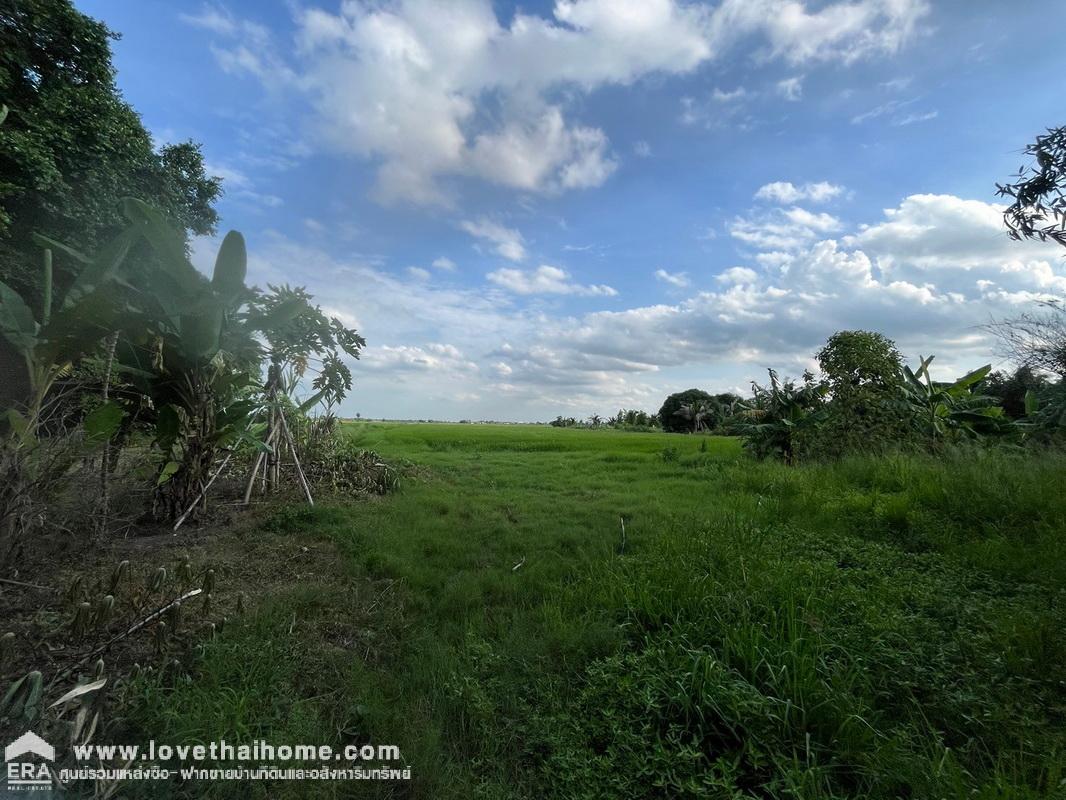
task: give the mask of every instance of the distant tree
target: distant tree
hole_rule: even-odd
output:
[[[7,0],[0,4],[0,100],[11,109],[0,131],[0,274],[6,282],[34,296],[40,291],[40,250],[31,238],[34,232],[44,233],[83,252],[94,252],[125,225],[117,203],[123,196],[137,197],[160,209],[174,225],[197,234],[213,233],[218,219],[212,205],[222,191],[219,180],[206,175],[199,147],[191,142],[167,145],[157,150],[136,112],[123,100],[115,84],[109,41],[117,36],[99,22],[77,11],[69,0]],[[55,280],[58,288],[73,279],[74,264],[68,259],[57,259]]]
[[[706,423],[709,418],[713,417],[715,408],[713,400],[706,400],[696,399],[687,403],[683,403],[675,413],[677,415],[691,423],[693,433],[698,433],[706,427]]]
[[[898,384],[902,368],[902,358],[893,341],[879,333],[859,330],[855,331],[841,331],[830,336],[826,344],[817,354],[820,368],[834,395],[846,394],[862,388],[884,388]]]
[[[707,403],[714,399],[706,392],[695,388],[669,395],[665,400],[658,414],[659,419],[664,431],[675,432],[688,432],[693,426],[691,421],[678,414],[683,405],[690,405],[697,401]]]
[[[879,333],[859,330],[838,332],[829,337],[826,344],[816,355],[830,394],[825,423],[811,433],[817,440],[810,445],[825,455],[839,455],[850,452],[882,448],[900,440],[907,430],[906,416],[899,401],[899,390],[903,373],[902,358],[893,341]]]
[[[983,394],[997,399],[1008,418],[1015,420],[1026,417],[1026,395],[1031,392],[1036,396],[1041,396],[1050,385],[1050,381],[1046,377],[1030,367],[1023,365],[1012,373],[999,371],[993,372],[987,376],[981,388]]]
[[[997,192],[1000,196],[1012,198],[1013,202],[1004,212],[1004,220],[1010,237],[1017,240],[1026,239],[1050,240],[1066,247],[1066,126],[1049,130],[1026,147],[1024,153],[1036,159],[1036,165],[1022,165],[1016,174],[1014,183],[997,184]]]

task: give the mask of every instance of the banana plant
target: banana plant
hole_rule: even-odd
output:
[[[82,268],[67,292],[58,298],[52,283],[52,248],[43,251],[42,302],[37,312],[10,286],[0,281],[0,333],[25,367],[27,395],[15,405],[0,411],[0,529],[5,539],[15,539],[31,525],[34,498],[48,494],[76,460],[110,439],[122,422],[123,411],[116,403],[104,403],[82,419],[80,436],[40,436],[43,428],[60,414],[64,393],[56,384],[71,373],[75,363],[94,350],[113,328],[120,309],[111,288],[136,236],[128,230],[117,236],[93,259],[78,255]],[[50,246],[51,241],[39,236],[39,243]]]
[[[993,398],[976,393],[980,384],[991,371],[990,364],[970,372],[953,382],[938,382],[932,380],[929,369],[934,357],[920,357],[920,365],[917,372],[904,365],[902,388],[903,398],[913,412],[913,417],[919,429],[935,443],[953,435],[978,436],[1005,433],[1011,424]]]
[[[256,409],[258,349],[254,329],[244,324],[240,310],[252,294],[245,284],[247,264],[245,242],[240,233],[231,230],[221,244],[210,281],[198,272],[187,258],[183,233],[171,226],[159,211],[137,200],[127,199],[122,205],[132,230],[138,230],[151,247],[155,257],[144,261],[136,286],[129,285],[132,316],[138,319],[137,335],[124,338],[117,347],[118,370],[150,403],[149,421],[154,425],[153,440],[160,454],[156,483],[155,511],[159,517],[179,516],[203,490],[218,452],[253,437],[252,419]]]
[[[803,383],[799,386],[792,380],[781,381],[776,371],[769,369],[770,384],[767,388],[752,382],[753,400],[748,404],[737,403],[748,422],[740,427],[745,439],[745,446],[761,459],[774,454],[788,464],[795,464],[797,437],[802,431],[820,424],[825,418],[824,402],[829,390],[828,384],[814,381],[814,376],[808,372],[804,374]]]
[[[1027,391],[1025,397],[1025,417],[1016,423],[1029,435],[1053,436],[1062,434],[1066,429],[1066,382],[1060,380],[1038,393],[1031,390]]]
[[[30,392],[23,410],[7,409],[8,420],[35,435],[49,394],[59,379],[68,373],[77,361],[96,349],[100,341],[112,331],[121,310],[110,287],[118,274],[136,237],[136,232],[128,230],[119,234],[92,260],[42,236],[35,237],[43,246],[42,304],[38,313],[10,286],[0,280],[0,332],[24,363]],[[83,266],[66,293],[60,298],[55,297],[52,280],[53,248],[72,256]]]

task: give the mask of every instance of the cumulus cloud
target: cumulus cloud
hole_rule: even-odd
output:
[[[456,263],[448,257],[438,257],[432,262],[431,266],[436,269],[444,271],[455,271],[457,267]]]
[[[271,234],[251,251],[249,281],[258,284],[298,281],[329,302],[329,309],[360,329],[370,342],[362,360],[354,366],[356,389],[342,413],[425,417],[425,402],[450,417],[545,418],[569,407],[582,414],[619,407],[654,408],[668,388],[685,388],[690,376],[702,375],[726,388],[762,378],[768,365],[795,374],[808,365],[811,354],[836,329],[874,328],[897,340],[906,356],[935,353],[944,377],[987,362],[992,346],[979,328],[990,316],[1011,314],[1038,299],[1066,294],[1066,266],[1056,245],[1010,241],[1002,231],[1001,206],[947,195],[918,194],[907,197],[866,224],[808,237],[788,249],[752,244],[752,259],[719,273],[709,290],[691,291],[676,302],[560,315],[536,302],[527,308],[522,296],[583,295],[587,304],[614,294],[608,287],[585,286],[557,267],[498,270],[485,286],[465,289],[410,280],[350,257],[338,259],[314,247]],[[194,262],[209,272],[218,241],[196,240]],[[792,226],[784,208],[776,221]],[[398,381],[410,390],[398,394]]]
[[[534,270],[528,271],[510,268],[499,269],[487,275],[488,280],[503,288],[520,295],[549,294],[592,296],[615,296],[618,292],[610,286],[602,285],[582,285],[572,282],[569,273],[557,267],[547,265],[543,265]]]
[[[296,6],[293,42],[277,42],[266,29],[214,6],[183,18],[220,39],[212,48],[225,71],[252,74],[272,90],[288,90],[308,100],[318,137],[333,149],[378,163],[376,194],[383,202],[450,203],[449,177],[471,177],[527,192],[556,192],[600,186],[618,167],[605,130],[572,120],[567,98],[608,85],[626,85],[651,75],[685,74],[741,43],[752,43],[761,59],[780,59],[794,65],[815,61],[850,61],[897,51],[916,34],[928,8],[926,0],[839,0],[813,8],[800,0],[725,0],[717,6],[668,0],[557,0],[548,16],[518,11],[503,25],[489,0],[378,0],[348,0],[335,12],[316,7]],[[787,96],[797,96],[798,81],[787,88]]]
[[[898,340],[905,353],[937,352],[947,372],[988,356],[990,345],[978,328],[991,314],[1008,313],[1022,304],[1066,291],[1066,271],[1054,245],[1012,242],[1001,232],[1001,206],[944,195],[913,195],[885,213],[884,219],[838,239],[813,239],[789,252],[766,250],[772,257],[759,267],[735,267],[717,276],[722,290],[700,292],[676,304],[591,313],[574,322],[562,320],[543,334],[559,350],[571,349],[632,370],[654,368],[660,370],[695,364],[749,364],[751,378],[760,366],[799,365],[833,331],[850,328],[877,329]]]
[[[691,285],[687,273],[682,272],[678,273],[671,273],[663,269],[657,269],[654,274],[655,278],[658,280],[679,288],[683,288]]]
[[[808,245],[825,234],[842,229],[842,221],[827,213],[815,213],[799,207],[793,207],[788,209],[780,208],[758,213],[748,217],[738,217],[730,224],[729,231],[734,238],[758,250],[771,251],[791,251]]]
[[[758,278],[758,274],[752,269],[745,267],[732,267],[719,274],[716,278],[717,282],[728,284],[753,284]]]
[[[412,345],[382,346],[369,348],[359,367],[375,371],[385,371],[394,373],[413,372],[462,372],[466,373],[477,372],[479,368],[477,364],[466,358],[460,350],[452,344],[440,343],[432,343],[418,346]]]
[[[825,181],[815,182],[810,182],[797,186],[790,182],[779,181],[766,184],[759,188],[754,195],[756,199],[790,204],[802,201],[809,201],[817,203],[825,202],[844,194],[845,188]]]
[[[522,233],[483,217],[476,220],[467,220],[462,222],[460,227],[474,237],[491,243],[495,252],[499,255],[511,261],[522,261],[527,257]]]

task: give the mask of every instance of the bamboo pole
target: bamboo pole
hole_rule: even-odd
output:
[[[284,434],[288,442],[300,481],[310,505],[313,507],[314,503],[305,474],[300,464],[293,439],[291,433],[288,428],[284,413],[280,413],[280,417]]]
[[[176,522],[172,530],[176,533],[178,529],[183,523],[188,516],[201,501],[206,498],[208,490],[215,480],[222,472],[232,457],[233,451],[231,450],[222,463],[203,488],[200,494]]]
[[[250,502],[251,494],[253,490],[255,481],[266,458],[267,453],[261,450],[258,454],[245,489],[243,504],[247,506]],[[272,447],[274,436],[276,431],[271,431],[265,443],[268,448]]]

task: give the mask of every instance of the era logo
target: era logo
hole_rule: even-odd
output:
[[[55,751],[51,745],[32,732],[27,732],[5,748],[6,774],[8,786],[14,788],[38,788],[50,786],[52,782],[49,767],[45,762],[37,763],[14,760],[27,756],[36,756],[47,761],[54,761]]]

